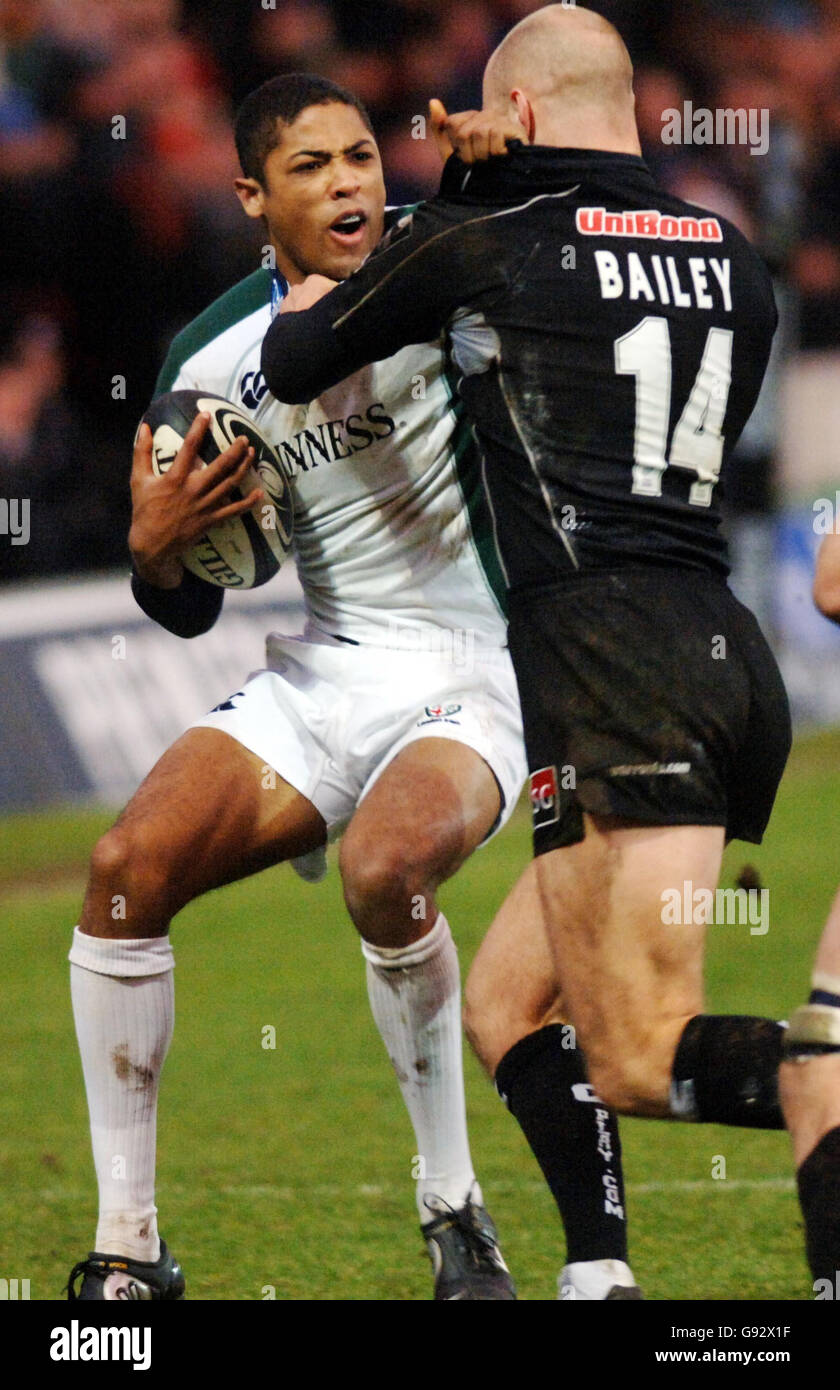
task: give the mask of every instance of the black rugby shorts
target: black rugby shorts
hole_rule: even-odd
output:
[[[753,615],[735,599],[724,580],[704,572],[668,567],[642,566],[611,571],[578,571],[544,589],[512,592],[509,602],[509,643],[520,691],[531,784],[535,855],[584,839],[583,812],[620,817],[644,825],[725,825],[727,837],[761,842],[790,748],[791,728],[787,695],[776,663]]]

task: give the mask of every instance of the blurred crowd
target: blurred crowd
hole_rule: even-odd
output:
[[[429,96],[438,94],[452,111],[480,105],[480,79],[485,60],[507,28],[538,6],[527,0],[0,0],[0,496],[32,499],[30,545],[11,548],[0,536],[0,580],[126,563],[127,477],[132,436],[172,334],[217,295],[258,264],[259,232],[242,214],[231,183],[237,169],[230,119],[245,93],[273,74],[301,69],[324,74],[359,93],[371,112],[381,143],[391,202],[413,200],[435,190],[439,168],[432,140],[415,138]],[[588,0],[622,30],[636,65],[637,109],[645,156],[661,184],[734,220],[760,249],[796,310],[793,342],[804,350],[840,346],[840,0]],[[662,111],[693,106],[769,110],[770,138],[766,154],[752,156],[747,145],[664,144]],[[772,495],[772,430],[762,429],[750,447],[763,466],[743,470],[741,510],[766,510]]]

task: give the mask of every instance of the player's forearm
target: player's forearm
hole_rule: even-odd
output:
[[[271,392],[280,401],[292,404],[307,403],[343,379],[355,368],[333,330],[334,308],[329,304],[333,297],[329,295],[309,309],[300,312],[281,314],[274,319],[263,342],[261,357],[261,370]]]
[[[149,584],[159,589],[172,590],[178,588],[183,579],[184,571],[183,563],[176,557],[162,558],[145,554],[130,545],[133,569],[138,576]]]
[[[311,307],[298,312],[280,313],[272,323],[262,344],[261,370],[275,398],[290,404],[306,403],[368,364],[388,358],[407,345],[435,341],[457,302],[458,269],[443,253],[424,246],[431,230],[427,226],[419,234],[407,236],[370,258],[365,265]]]
[[[185,569],[180,584],[175,588],[162,588],[141,577],[135,569],[131,578],[132,591],[138,604],[147,615],[165,629],[182,638],[191,638],[209,631],[219,617],[223,605],[224,590],[207,584]]]

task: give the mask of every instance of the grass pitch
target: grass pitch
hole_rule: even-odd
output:
[[[305,886],[287,866],[210,895],[182,912],[175,925],[177,1024],[161,1090],[158,1181],[159,1225],[184,1266],[190,1299],[426,1300],[432,1288],[417,1227],[410,1173],[415,1144],[394,1078],[368,1012],[361,958],[333,864],[324,884]],[[0,849],[5,999],[0,1021],[6,1075],[0,1098],[0,1277],[30,1279],[32,1299],[59,1300],[70,1266],[91,1248],[95,1226],[95,1195],[83,1088],[70,1009],[66,955],[81,899],[86,855],[111,816],[86,811],[10,818],[3,822]],[[787,1135],[628,1120],[622,1122],[633,1265],[649,1299],[809,1299],[810,1293]],[[756,865],[771,896],[767,935],[751,935],[747,925],[710,928],[707,1007],[712,1011],[787,1014],[805,998],[813,951],[840,874],[834,834],[840,795],[840,732],[798,741],[763,846],[730,846],[723,882],[729,886],[745,861]],[[467,1082],[474,1161],[523,1299],[551,1299],[564,1257],[563,1235],[550,1198],[516,1124],[468,1056]],[[521,809],[510,828],[470,862],[441,895],[467,969],[488,922],[529,855],[528,819]]]

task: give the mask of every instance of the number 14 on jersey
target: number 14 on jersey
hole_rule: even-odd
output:
[[[720,472],[724,443],[722,431],[731,382],[732,330],[711,327],[706,340],[701,365],[685,407],[674,430],[669,455],[667,451],[671,401],[672,355],[668,320],[662,317],[648,317],[614,343],[616,373],[636,377],[633,493],[650,497],[662,496],[662,475],[669,466],[686,469],[697,474],[688,494],[691,504],[709,507]]]

